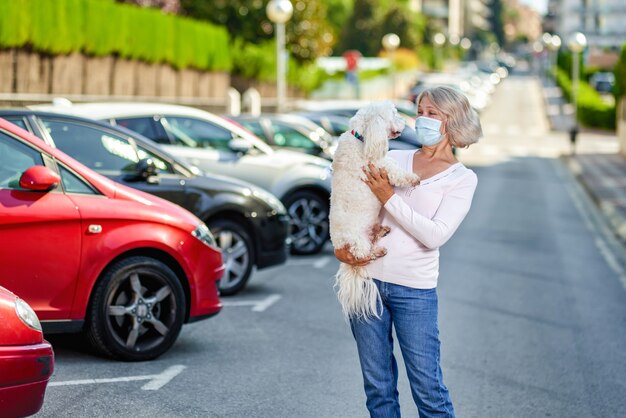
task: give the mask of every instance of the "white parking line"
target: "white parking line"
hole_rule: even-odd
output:
[[[252,311],[257,312],[262,312],[269,308],[273,304],[278,301],[282,296],[278,294],[271,294],[266,298],[262,300],[250,300],[228,301],[222,301],[223,305],[226,307],[252,306]]]
[[[65,381],[57,382],[53,381],[48,384],[48,387],[63,386],[72,386],[77,385],[96,384],[137,381],[146,380],[151,380],[140,389],[145,390],[158,390],[170,381],[187,367],[183,365],[175,365],[168,368],[160,374],[155,375],[131,376],[114,378],[86,379]]]
[[[186,368],[186,366],[181,365],[177,365],[169,368],[159,375],[158,375],[153,379],[149,382],[142,386],[141,390],[158,390],[169,382]]]
[[[276,294],[268,296],[265,300],[258,303],[252,309],[253,311],[258,312],[263,312],[276,302],[281,298],[281,295]]]

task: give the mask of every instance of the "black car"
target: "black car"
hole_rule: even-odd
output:
[[[258,269],[284,263],[287,259],[289,218],[282,203],[267,191],[248,183],[228,177],[202,173],[171,156],[153,142],[130,130],[83,118],[30,110],[0,109],[0,116],[37,136],[92,169],[120,183],[158,196],[178,204],[193,213],[206,223],[215,237],[222,251],[226,270],[220,284],[220,294],[231,295],[243,289],[248,281],[254,266]]]

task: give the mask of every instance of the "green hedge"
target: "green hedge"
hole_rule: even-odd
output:
[[[226,71],[232,69],[232,59],[229,46],[229,37],[226,29],[212,24],[162,13],[158,10],[116,3],[111,0],[0,0],[0,48],[11,48],[30,47],[35,51],[53,54],[65,54],[75,52],[83,52],[90,55],[102,56],[115,54],[125,58],[139,60],[151,63],[167,63],[177,68],[193,67],[199,69]]]
[[[580,79],[579,86],[577,112],[578,119],[586,126],[607,129],[615,130],[616,126],[616,110],[614,105],[606,103],[598,93],[587,83]],[[559,68],[557,75],[557,81],[567,100],[571,101],[572,89],[572,83],[566,72]]]
[[[270,41],[259,44],[244,43],[241,39],[236,38],[231,46],[232,50],[233,64],[233,72],[249,79],[254,79],[264,82],[272,82],[276,80],[276,45],[274,41]],[[305,92],[310,92],[319,87],[326,78],[325,72],[317,67],[314,63],[300,64],[294,59],[290,59],[288,64],[287,81],[290,86],[294,86]]]

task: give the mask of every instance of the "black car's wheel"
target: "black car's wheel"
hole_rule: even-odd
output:
[[[222,251],[225,267],[225,271],[223,276],[219,283],[220,294],[226,296],[235,294],[243,289],[246,285],[251,275],[253,264],[253,245],[251,237],[242,226],[235,222],[230,220],[218,220],[209,222],[208,226],[215,238],[219,247]]]
[[[299,191],[289,196],[284,200],[284,204],[290,217],[291,252],[298,255],[309,255],[319,253],[322,249],[329,237],[329,201],[315,193],[308,191]]]
[[[155,259],[146,257],[131,257],[117,262],[109,267],[95,287],[88,313],[86,334],[95,349],[101,353],[117,359],[129,361],[141,361],[155,358],[167,351],[175,341],[183,324],[186,310],[184,291],[177,277],[171,269],[163,263]]]

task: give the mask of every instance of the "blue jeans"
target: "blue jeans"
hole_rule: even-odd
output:
[[[374,318],[363,320],[351,319],[350,324],[357,346],[363,377],[368,409],[372,418],[395,418],[401,416],[397,389],[398,369],[393,350],[392,324],[395,329],[405,364],[413,398],[417,406],[420,418],[442,417],[455,418],[454,409],[447,389],[443,382],[442,372],[440,366],[440,346],[438,326],[438,302],[436,289],[416,289],[376,280],[382,300],[382,314],[380,319]]]

